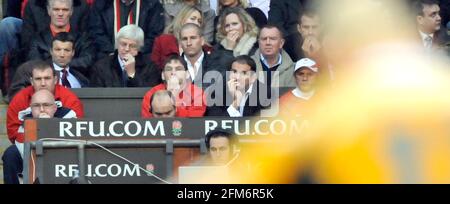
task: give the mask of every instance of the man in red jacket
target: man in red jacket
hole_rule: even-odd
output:
[[[23,89],[16,94],[10,103],[7,112],[7,129],[8,137],[12,143],[18,142],[23,143],[24,141],[24,134],[19,132],[19,130],[23,123],[18,117],[23,114],[26,109],[30,107],[31,96],[37,91],[45,88],[54,94],[56,103],[60,103],[62,106],[73,110],[78,118],[82,118],[84,114],[83,109],[83,105],[76,95],[68,89],[58,84],[57,74],[49,63],[42,61],[38,61],[34,66],[32,72],[32,76],[30,80],[32,85]]]
[[[176,117],[202,117],[206,110],[205,96],[202,89],[197,87],[188,80],[189,76],[184,59],[177,55],[172,55],[165,62],[162,74],[162,79],[164,82],[154,87],[146,93],[143,99],[141,111],[141,116],[144,118],[148,118],[152,117],[150,100],[155,92],[162,90],[167,90],[171,92],[173,96],[176,96]]]

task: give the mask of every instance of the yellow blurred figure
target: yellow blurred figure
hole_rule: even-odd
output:
[[[231,183],[298,183],[303,176],[316,183],[450,183],[450,88],[450,63],[448,57],[423,55],[410,38],[417,31],[406,22],[412,21],[406,13],[406,6],[399,1],[343,0],[338,3],[334,1],[324,5],[334,7],[330,10],[323,8],[331,27],[326,38],[332,42],[324,46],[329,65],[333,67],[337,77],[332,86],[317,104],[319,112],[310,120],[311,126],[306,134],[295,134],[281,138],[273,143],[247,149],[241,148],[242,155],[235,163]],[[245,168],[247,163],[255,164],[251,171]],[[296,107],[280,107],[296,111]],[[289,121],[294,118],[282,118]]]

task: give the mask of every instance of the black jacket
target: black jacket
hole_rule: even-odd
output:
[[[134,78],[128,78],[126,85],[121,78],[123,73],[118,60],[118,53],[119,52],[115,51],[114,55],[108,56],[98,61],[92,68],[91,78],[90,82],[91,87],[152,87],[156,85],[161,83],[161,74],[158,68],[143,57],[145,56],[140,53],[135,58],[136,63],[135,67],[136,73]]]
[[[28,49],[32,41],[32,39],[44,30],[49,30],[50,21],[50,17],[47,11],[47,0],[29,0],[25,8],[23,19],[24,21],[22,30],[21,35],[21,48]],[[87,27],[87,22],[89,14],[89,7],[84,0],[73,0],[73,13],[70,19],[71,32],[81,32],[86,31]]]
[[[197,72],[202,74],[201,75],[199,74],[194,78],[193,83],[198,87],[203,89],[204,90],[208,88],[210,86],[214,84],[219,82],[218,80],[222,81],[222,76],[225,76],[226,69],[220,67],[214,66],[212,66],[212,62],[211,57],[207,52],[204,52],[204,56],[201,68]],[[184,58],[184,53],[183,56]]]
[[[283,30],[286,36],[296,33],[297,31],[298,15],[299,17],[300,12],[303,8],[303,3],[304,5],[305,0],[272,0],[270,3],[269,17],[268,21],[270,24],[279,25]]]
[[[261,110],[270,107],[271,101],[272,101],[271,97],[271,93],[266,91],[272,90],[266,87],[268,86],[262,83],[257,80],[253,85],[252,92],[249,96],[244,107],[243,117],[255,116],[259,115]],[[215,97],[222,95],[223,97],[221,101],[220,98],[213,102],[210,100],[206,102],[208,106],[205,115],[208,116],[230,116],[227,110],[230,105],[231,105],[232,101],[232,97],[229,93],[227,88],[222,89],[226,92],[222,94],[218,93],[215,93]],[[223,105],[213,105],[214,102],[222,102]],[[225,87],[226,87],[226,81],[225,83]]]
[[[113,0],[96,0],[92,8],[92,12],[89,18],[89,29],[95,41],[95,44],[99,52],[98,55],[101,58],[115,51],[114,44],[115,41],[114,36],[114,8]],[[144,55],[150,55],[153,45],[154,39],[162,33],[165,25],[163,13],[164,11],[162,6],[158,0],[143,0],[142,2],[138,26],[142,28],[145,34],[145,39],[144,46],[141,51]]]
[[[94,64],[96,56],[95,55],[95,47],[92,42],[87,33],[82,34],[75,32],[69,32],[74,36],[75,40],[74,48],[75,50],[75,54],[71,61],[70,66],[72,69],[76,70],[85,76],[88,77],[90,73],[90,67]],[[52,38],[53,38],[50,30],[44,30],[35,38],[31,44],[31,46],[28,57],[28,60],[40,59],[44,60],[48,60],[52,58],[50,53],[51,47]]]
[[[229,50],[225,48],[219,43],[217,43],[214,47],[213,51],[209,58],[209,66],[214,68],[215,69],[219,70],[226,71],[230,70],[231,64],[235,57],[233,53],[233,50]],[[248,54],[248,56],[250,56],[254,55],[254,54],[258,48],[258,42],[255,42],[255,43],[251,49]]]

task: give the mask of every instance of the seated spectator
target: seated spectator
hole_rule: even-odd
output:
[[[310,58],[318,61],[321,56],[322,48],[322,25],[320,17],[316,10],[309,8],[303,10],[301,15],[299,16],[297,29],[297,33],[291,37],[292,41],[285,46],[285,49],[294,61],[304,58]]]
[[[122,28],[117,35],[116,44],[118,44],[118,48],[113,55],[108,56],[100,60],[93,66],[90,81],[92,87],[151,87],[159,84],[161,80],[159,71],[140,51],[144,45],[144,33],[142,29],[135,25],[127,25]]]
[[[293,68],[292,70],[293,63],[291,59],[287,53],[283,50],[283,46],[285,42],[283,36],[282,32],[277,26],[271,25],[266,25],[260,30],[259,39],[258,37],[259,48],[256,52],[252,57],[256,63],[257,67],[257,71],[259,80],[263,82],[272,87],[294,87],[295,85],[293,74]]]
[[[267,18],[265,14],[258,8],[254,7],[249,7],[247,0],[219,0],[218,10],[217,15],[214,20],[214,33],[217,33],[217,27],[218,21],[222,11],[227,8],[238,7],[245,9],[245,10],[253,19],[258,27],[258,28],[262,28],[263,26],[267,24]]]
[[[21,35],[21,47],[28,50],[34,38],[44,31],[48,30],[50,29],[54,33],[63,32],[61,31],[76,33],[82,33],[87,31],[87,22],[89,14],[89,8],[85,1],[86,0],[29,0],[25,8],[23,20],[23,27]],[[51,16],[53,15],[57,16],[58,20],[53,19],[54,23],[51,25]]]
[[[280,113],[279,111],[280,116],[289,117],[297,117],[310,118],[316,109],[317,104],[316,102],[318,97],[316,92],[320,91],[318,87],[319,83],[319,69],[317,63],[311,59],[307,58],[304,58],[296,62],[293,74],[295,78],[296,88],[282,96],[279,101]],[[295,107],[294,110],[290,108],[285,107]]]
[[[286,43],[284,48],[288,53],[293,60],[297,60],[291,51],[287,46],[289,46],[297,41],[297,32],[298,19],[301,14],[301,12],[305,6],[307,0],[272,0],[270,3],[270,7],[269,14],[268,23],[273,25],[277,25],[281,27],[284,35],[287,43]]]
[[[161,76],[164,82],[154,87],[145,94],[142,102],[141,111],[141,116],[144,118],[150,118],[154,115],[149,111],[152,109],[150,101],[154,93],[160,90],[166,90],[171,92],[173,96],[176,96],[176,117],[201,117],[204,115],[206,108],[203,90],[188,81],[189,75],[186,63],[179,55],[172,55],[167,59]]]
[[[216,37],[217,43],[212,54],[213,62],[213,67],[218,67],[225,70],[231,63],[235,57],[242,55],[248,55],[250,56],[254,54],[257,48],[257,41],[258,29],[252,17],[249,16],[244,9],[237,7],[232,8],[228,8],[224,10],[219,18]]]
[[[450,54],[450,48],[448,44],[450,42],[450,38],[445,28],[441,24],[441,18],[439,13],[440,9],[438,1],[434,0],[418,0],[412,3],[414,13],[416,18],[416,23],[421,42],[426,52],[444,51],[446,54]]]
[[[38,61],[33,65],[32,76],[30,80],[32,85],[25,88],[18,92],[11,101],[8,107],[7,114],[7,127],[8,137],[12,143],[18,142],[23,143],[24,139],[23,136],[23,132],[18,132],[22,123],[19,119],[19,115],[23,114],[23,111],[27,109],[30,105],[31,96],[37,91],[43,89],[49,90],[55,97],[55,101],[65,107],[73,110],[78,118],[82,118],[84,114],[82,104],[78,97],[68,89],[58,84],[57,81],[58,77],[56,72],[49,63],[42,61]]]
[[[205,90],[207,88],[212,84],[213,80],[215,84],[222,83],[222,79],[224,75],[226,70],[220,70],[219,67],[213,67],[210,65],[211,61],[210,56],[203,48],[205,41],[201,33],[202,33],[201,29],[198,25],[194,24],[186,24],[181,28],[180,35],[180,44],[183,51],[182,55],[187,63],[187,67],[188,69],[191,82],[195,84],[196,86]]]
[[[208,101],[208,109],[206,115],[209,116],[218,116],[239,117],[260,115],[262,109],[269,108],[271,101],[272,89],[270,89],[257,80],[256,69],[256,65],[253,59],[246,55],[242,55],[234,59],[231,66],[229,79],[226,83],[225,89],[219,89],[214,92],[215,98]]]
[[[150,107],[151,107],[150,111],[154,118],[166,118],[175,117],[176,115],[176,103],[175,99],[170,91],[164,90],[160,90],[155,92],[152,96],[150,100]]]
[[[150,57],[153,46],[154,39],[161,34],[164,28],[163,8],[158,0],[95,0],[91,10],[91,15],[89,18],[89,29],[94,39],[95,45],[98,51],[98,55],[99,59],[114,53],[114,50],[119,46],[116,41],[119,30],[126,25],[134,24],[139,26],[145,32],[145,39],[141,51],[146,57]]]
[[[214,21],[215,13],[209,6],[208,0],[161,0],[162,4],[163,4],[164,8],[165,23],[166,27],[170,25],[175,18],[181,13],[181,11],[185,5],[195,6],[197,9],[201,11],[202,16],[204,24],[203,31],[203,35],[205,39],[209,44],[213,42],[214,30],[213,25],[214,27]]]
[[[14,75],[10,88],[8,92],[8,98],[11,99],[15,96],[16,93],[25,88],[31,85],[31,83],[30,79],[32,76],[32,71],[35,64],[41,61],[42,60],[32,60],[24,63],[17,68],[17,70]]]
[[[153,48],[151,56],[152,61],[161,69],[163,68],[163,64],[169,55],[178,54],[182,53],[182,49],[179,45],[178,39],[180,32],[182,26],[188,23],[192,23],[197,25],[203,28],[203,17],[201,11],[196,8],[192,6],[186,5],[181,9],[179,13],[172,22],[165,28],[164,33],[156,38]],[[204,49],[210,52],[213,48],[205,44],[203,45]]]
[[[50,52],[52,60],[53,66],[56,69],[54,70],[59,72],[59,84],[60,84],[67,88],[75,88],[88,87],[89,83],[88,79],[82,74],[75,69],[73,69],[70,65],[73,61],[73,57],[75,56],[76,52],[74,48],[75,40],[70,34],[71,33],[61,32],[54,37],[51,43],[51,48]]]
[[[208,150],[209,160],[208,164],[220,166],[226,165],[234,159],[234,157],[237,157],[239,150],[238,139],[231,133],[225,130],[219,129],[214,130],[210,131],[206,134],[205,139],[205,143]]]
[[[30,107],[20,112],[19,119],[21,121],[28,118],[76,118],[76,113],[72,110],[61,106],[61,103],[55,103],[55,98],[53,93],[46,89],[42,89],[35,92],[31,97]],[[23,168],[23,159],[22,159],[24,150],[23,143],[16,142],[16,143],[8,147],[5,151],[2,157],[3,165],[3,176],[5,184],[19,184],[19,174],[22,174]],[[23,129],[21,128],[20,132],[23,133]]]
[[[72,46],[75,52],[70,65],[72,69],[76,70],[85,76],[88,77],[90,73],[90,67],[94,64],[96,57],[95,47],[90,38],[88,32],[77,29],[70,24],[74,19],[76,15],[70,1],[64,1],[55,0],[49,9],[48,16],[49,14],[50,21],[49,25],[50,29],[46,28],[36,33],[31,42],[31,46],[29,50],[28,58],[29,60],[38,59],[47,60],[51,59],[51,55],[50,51],[52,46],[52,40],[58,33],[65,32],[70,33],[72,40]]]

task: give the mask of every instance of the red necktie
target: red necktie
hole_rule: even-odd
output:
[[[62,81],[62,85],[67,88],[71,88],[70,82],[69,81],[67,77],[68,77],[68,71],[65,69],[62,70],[63,74],[61,80]]]

